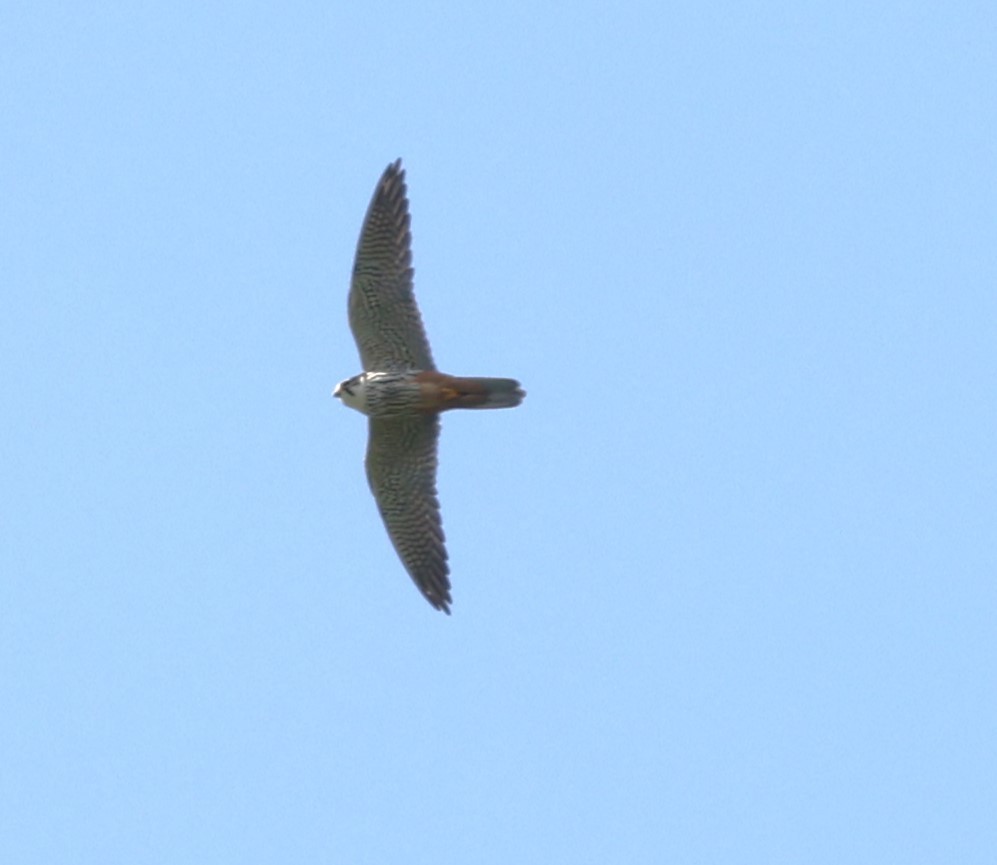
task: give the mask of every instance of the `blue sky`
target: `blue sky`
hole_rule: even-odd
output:
[[[6,3],[0,27],[0,398],[4,407],[0,439],[0,860],[13,863],[799,863],[992,863],[997,855],[997,453],[997,104],[997,7],[987,3],[838,3],[123,4]],[[400,155],[408,171],[418,297],[439,367],[454,373],[517,376],[530,394],[521,409],[445,417],[439,481],[455,588],[452,618],[431,610],[404,574],[383,531],[362,472],[365,424],[329,394],[360,366],[346,323],[346,292],[359,225],[380,171]]]

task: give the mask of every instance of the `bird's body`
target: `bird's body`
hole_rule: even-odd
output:
[[[338,385],[334,394],[340,397],[344,404],[368,416],[381,418],[402,417],[417,412],[439,412],[457,408],[469,409],[514,407],[522,401],[523,394],[515,380],[477,377],[472,378],[451,376],[431,370],[420,371],[407,370],[398,372],[374,371],[360,374]]]
[[[450,376],[436,370],[413,293],[408,206],[404,176],[399,159],[385,170],[372,198],[360,236],[349,297],[349,320],[365,372],[339,383],[333,395],[370,418],[366,467],[368,480],[391,540],[410,575],[432,606],[449,613],[450,597],[449,569],[435,484],[440,413],[454,408],[504,408],[517,406],[525,395],[517,381],[511,379]]]

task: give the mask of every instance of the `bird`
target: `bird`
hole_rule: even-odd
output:
[[[399,158],[385,169],[374,191],[359,235],[348,298],[348,321],[359,352],[363,372],[339,383],[332,392],[344,405],[368,416],[368,439],[365,462],[367,480],[392,544],[404,567],[429,604],[449,615],[452,601],[448,559],[436,483],[441,412],[453,409],[494,409],[518,407],[526,395],[519,382],[511,378],[459,377],[437,371],[414,293],[409,209],[405,172]]]

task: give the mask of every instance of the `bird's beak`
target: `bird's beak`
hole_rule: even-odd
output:
[[[337,384],[332,393],[333,397],[340,397],[341,388],[341,384]]]

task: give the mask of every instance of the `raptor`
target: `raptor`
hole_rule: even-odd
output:
[[[363,372],[338,384],[333,392],[345,405],[368,416],[368,442],[365,465],[368,482],[393,545],[409,575],[432,606],[449,614],[452,603],[448,559],[436,486],[437,458],[441,413],[451,409],[488,409],[516,407],[526,395],[516,380],[505,378],[461,377],[444,374],[436,369],[413,290],[410,221],[404,170],[399,159],[387,167],[377,185],[365,217],[357,247],[348,302],[349,324],[359,351]]]

